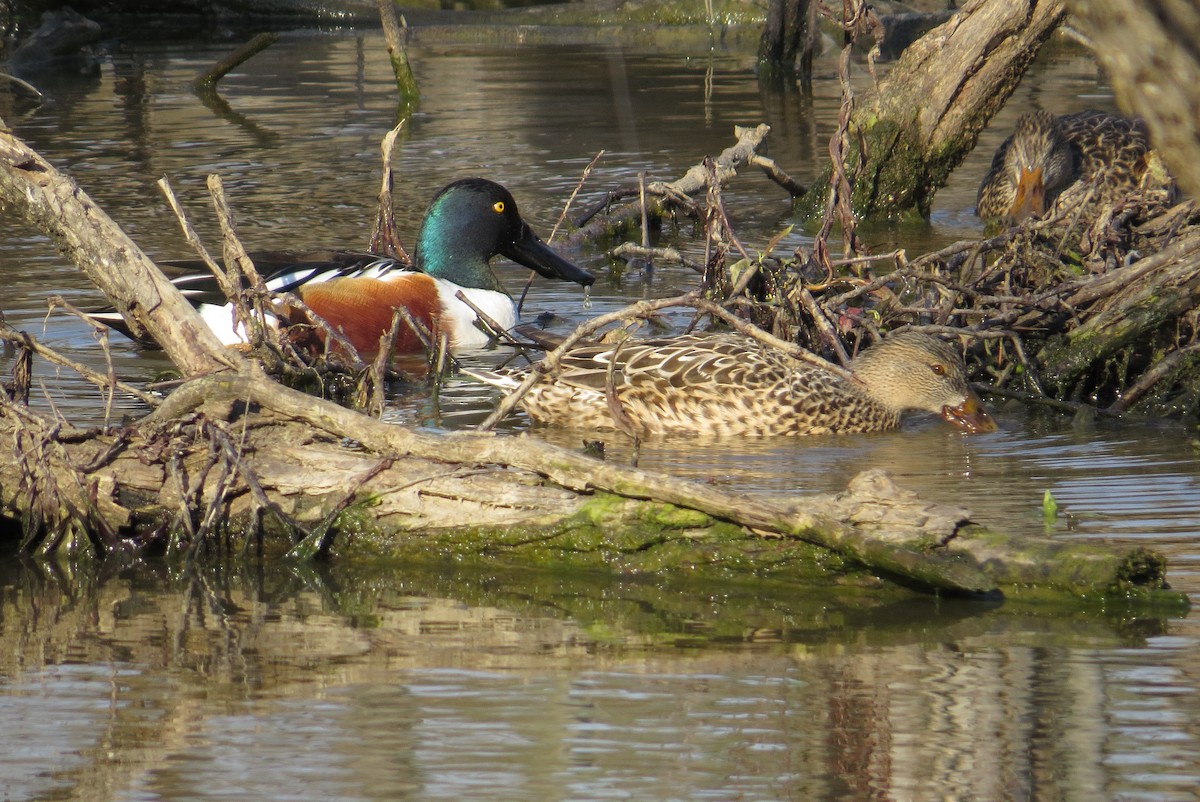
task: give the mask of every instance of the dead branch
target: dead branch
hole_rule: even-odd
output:
[[[398,136],[407,121],[406,117],[398,123],[383,139],[381,146],[382,162],[382,171],[381,186],[377,201],[376,221],[368,246],[370,252],[390,256],[406,262],[410,260],[396,229],[394,214],[394,209],[392,156]]]
[[[27,333],[15,330],[5,322],[0,321],[0,339],[15,346],[26,348],[47,361],[73,371],[105,392],[116,390],[135,398],[150,407],[156,406],[161,399],[153,394],[108,375],[101,374],[74,360],[69,359],[51,348],[43,345]],[[63,299],[57,296],[50,299],[51,306],[58,306],[76,311]],[[106,327],[100,326],[96,328],[106,331]]]
[[[671,183],[651,182],[646,185],[646,193],[655,199],[648,206],[651,214],[661,218],[671,207],[686,208],[692,203],[693,197],[706,190],[709,183],[708,169],[701,163],[692,167],[681,177]],[[583,218],[587,223],[568,236],[568,245],[576,245],[584,241],[591,240],[630,224],[641,217],[641,206],[639,202],[627,203],[592,219],[617,196],[610,195]],[[735,127],[736,143],[723,151],[714,161],[716,180],[723,185],[734,176],[741,165],[746,164],[762,145],[770,129],[767,125],[761,124],[754,128]],[[628,193],[634,196],[640,195],[640,189],[635,188]]]
[[[245,361],[223,347],[187,301],[128,236],[70,180],[8,131],[0,131],[0,194],[6,207],[12,208],[53,239],[66,256],[80,266],[138,332],[145,332],[161,344],[180,372],[190,376],[245,365]]]

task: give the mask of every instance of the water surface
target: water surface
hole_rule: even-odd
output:
[[[1200,773],[1197,677],[1200,640],[1193,618],[1130,616],[1121,610],[1051,610],[942,601],[866,587],[813,593],[767,585],[549,576],[534,573],[351,566],[189,574],[150,564],[87,580],[5,556],[0,590],[0,727],[10,734],[0,764],[5,799],[563,799],[900,799],[1193,799]],[[207,173],[221,174],[250,248],[365,246],[379,173],[378,142],[396,114],[389,66],[377,33],[293,33],[221,82],[222,106],[203,103],[187,88],[192,77],[230,49],[228,43],[134,42],[122,48],[95,79],[65,74],[46,79],[47,104],[5,120],[36,149],[73,177],[155,257],[190,256],[152,182],[167,175],[210,245],[218,242],[203,187]],[[771,123],[770,156],[804,182],[835,124],[839,89],[825,60],[811,98],[759,90],[749,52],[718,48],[700,53],[583,45],[461,45],[419,36],[411,54],[424,99],[396,159],[401,229],[410,242],[426,200],[450,179],[480,173],[510,186],[528,219],[547,235],[586,163],[606,151],[582,198],[647,175],[668,180],[733,142],[732,126]],[[717,443],[675,439],[643,447],[640,464],[752,494],[807,494],[839,489],[860,469],[882,466],[930,498],[967,505],[978,520],[1012,532],[1145,543],[1168,553],[1174,585],[1200,595],[1200,500],[1195,433],[1173,423],[1102,422],[1090,425],[1004,406],[999,433],[967,438],[919,416],[895,434]],[[1060,45],[1045,56],[938,200],[929,224],[871,228],[865,235],[875,248],[905,247],[913,254],[981,231],[971,211],[978,179],[1017,114],[1033,102],[1060,112],[1112,107],[1111,93],[1086,53]],[[49,293],[83,306],[101,300],[83,277],[19,220],[0,219],[6,319],[94,368],[106,365],[87,327],[69,316],[45,313]],[[566,326],[642,297],[672,296],[696,283],[684,269],[614,270],[598,245],[568,254],[601,277],[586,306],[579,288],[536,282],[524,314],[554,311]],[[479,422],[495,399],[485,387],[459,378],[394,399],[390,420],[451,430]],[[793,221],[790,200],[758,174],[746,172],[725,196],[743,242],[760,246]],[[86,425],[104,416],[89,390],[71,375],[40,365],[36,401]],[[168,366],[162,357],[114,337],[110,355],[118,374],[146,381]],[[699,255],[703,243],[688,226],[663,232],[667,242]],[[1048,489],[1065,513],[1047,528],[1040,509]],[[575,448],[580,433],[535,431],[536,435]],[[629,459],[629,443],[610,437],[609,459]],[[527,271],[501,268],[509,287],[519,288]],[[781,247],[808,241],[799,225]],[[505,432],[531,429],[516,415]],[[121,399],[116,415],[142,411]],[[468,358],[494,364],[497,352]]]

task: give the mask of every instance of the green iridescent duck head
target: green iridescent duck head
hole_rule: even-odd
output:
[[[465,287],[503,290],[488,263],[493,256],[502,255],[547,277],[590,286],[595,282],[593,276],[565,259],[547,246],[521,217],[516,203],[509,191],[497,183],[479,178],[469,178],[453,182],[438,192],[431,202],[416,241],[414,264],[416,269]]]

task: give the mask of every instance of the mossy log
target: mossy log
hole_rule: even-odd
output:
[[[927,217],[935,191],[945,184],[951,172],[973,148],[982,129],[1008,99],[1037,52],[1066,16],[1063,0],[978,0],[966,4],[949,20],[909,46],[875,90],[857,98],[850,120],[849,151],[857,154],[861,140],[865,164],[852,157],[845,171],[854,177],[851,201],[854,212],[861,216],[893,217],[916,213]],[[830,164],[797,205],[803,213],[814,217],[824,208],[830,189]]]
[[[282,537],[267,540],[269,551],[331,548],[339,554],[431,559],[482,560],[636,573],[746,575],[811,583],[866,576],[883,577],[933,592],[1069,595],[1079,597],[1133,596],[1183,606],[1183,598],[1165,591],[1165,560],[1142,548],[1032,541],[969,527],[970,514],[961,508],[934,504],[898,487],[881,470],[863,473],[842,493],[794,501],[765,497],[748,504],[744,495],[604,462],[527,438],[422,433],[382,422],[255,377],[207,376],[187,383],[137,426],[112,434],[50,431],[7,407],[0,423],[7,453],[25,456],[0,463],[0,490],[6,514],[47,524],[65,510],[79,532],[106,539],[108,549],[170,529],[177,533],[196,530],[201,520],[221,521],[224,536],[245,537],[257,520]]]

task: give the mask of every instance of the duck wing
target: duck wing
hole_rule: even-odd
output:
[[[1103,200],[1110,200],[1116,195],[1138,185],[1147,165],[1147,157],[1151,149],[1148,128],[1142,119],[1132,119],[1094,110],[1089,110],[1061,117],[1060,121],[1064,134],[1080,155],[1080,173],[1083,178],[1098,185]]]
[[[409,269],[407,264],[396,259],[366,252],[342,251],[320,251],[310,252],[270,251],[250,253],[250,257],[269,290],[278,293],[293,292],[306,284],[323,282],[342,277],[379,278],[394,270]],[[229,302],[217,281],[201,260],[169,260],[158,263],[164,273],[193,305],[209,304],[223,305]]]
[[[797,365],[783,355],[760,346],[747,338],[725,335],[681,335],[673,337],[629,340],[614,344],[591,344],[573,348],[562,360],[554,378],[557,383],[603,392],[610,382],[619,390],[635,387],[660,387],[664,392],[737,387],[760,390],[781,382]]]

